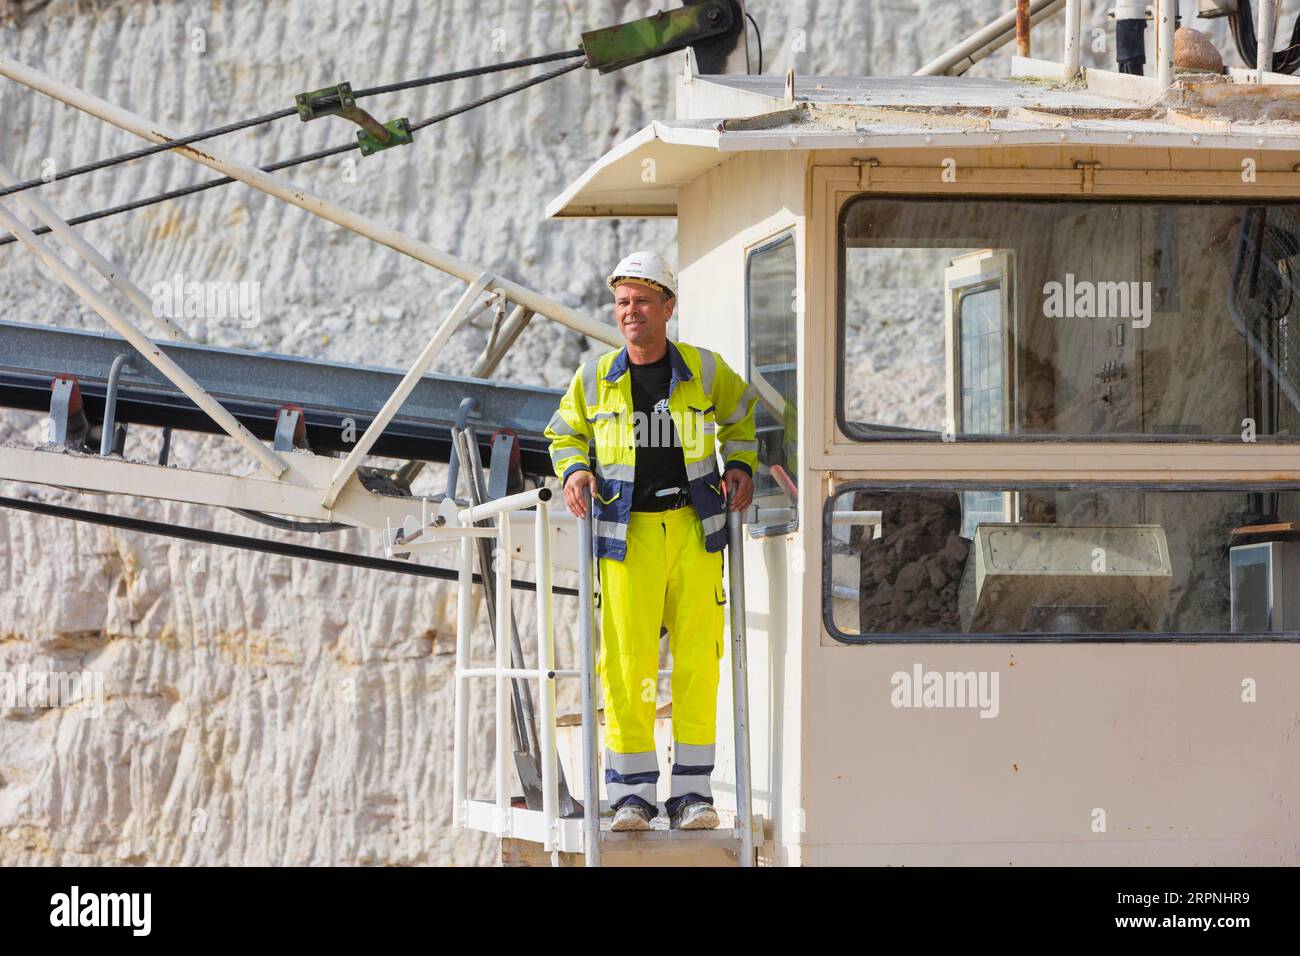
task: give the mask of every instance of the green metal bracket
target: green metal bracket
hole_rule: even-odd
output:
[[[355,102],[350,83],[344,82],[334,86],[299,94],[294,98],[301,121],[305,122],[325,116],[336,115],[355,108]]]
[[[363,157],[377,152],[397,146],[413,143],[413,134],[409,128],[409,122],[407,118],[399,118],[381,126],[386,135],[382,140],[368,129],[362,129],[357,132],[357,137]]]
[[[356,106],[355,97],[349,83],[344,82],[331,87],[299,94],[295,98],[300,119],[305,122],[327,116],[337,116],[355,123],[362,128],[357,134],[361,152],[365,156],[396,146],[409,144],[414,140],[407,119],[403,117],[383,125],[366,111]]]
[[[728,0],[704,0],[706,1],[667,11],[662,11],[638,20],[582,34],[582,46],[587,58],[586,66],[606,73],[726,34],[737,27],[736,5]]]

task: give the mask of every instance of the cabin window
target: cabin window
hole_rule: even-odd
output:
[[[801,310],[798,294],[796,248],[794,234],[788,232],[751,250],[746,263],[746,326],[748,342],[748,377],[763,396],[757,406],[755,416],[758,444],[759,473],[755,477],[757,494],[782,494],[781,488],[771,470],[779,466],[794,483],[797,473],[797,331]]]
[[[1300,489],[1276,486],[1179,490],[1125,486],[978,488],[956,485],[913,485],[898,491],[864,482],[841,485],[824,512],[823,616],[826,629],[839,640],[852,643],[932,638],[943,641],[1089,639],[1300,640]]]
[[[1300,442],[1300,205],[1223,202],[1076,202],[1023,199],[898,199],[860,196],[842,211],[839,254],[838,425],[847,437],[858,440],[1013,441],[1050,440]]]

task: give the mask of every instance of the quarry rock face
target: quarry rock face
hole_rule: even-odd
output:
[[[0,692],[46,688],[0,710],[0,864],[474,864],[497,858],[495,839],[450,827],[455,591],[448,582],[293,560],[0,509],[0,679]],[[0,2],[0,52],[183,133],[291,106],[294,94],[347,80],[356,88],[575,47],[581,32],[651,12],[648,4],[522,0],[416,2],[56,0],[29,14]],[[629,249],[658,248],[676,260],[673,223],[608,221],[546,222],[542,207],[601,154],[672,108],[680,54],[604,77],[583,70],[417,133],[414,144],[357,161],[335,157],[282,173],[308,190],[611,322],[603,275]],[[258,302],[247,314],[190,314],[176,320],[202,343],[393,367],[406,366],[463,291],[463,283],[237,183],[80,227],[81,233],[147,292],[187,281],[248,283]],[[907,74],[1006,10],[1003,0],[751,3],[762,29],[766,74]],[[25,179],[137,148],[142,141],[19,85],[0,79],[0,159]],[[382,557],[379,532],[310,535],[274,530],[227,511],[118,495],[98,496],[4,482],[0,494]],[[213,178],[212,171],[168,153],[44,187],[40,192],[65,218]],[[101,320],[19,246],[0,246],[0,320],[102,330]],[[891,557],[890,630],[950,613],[923,596],[955,587],[954,566],[964,558],[943,518],[922,551]],[[496,372],[503,379],[562,388],[578,364],[606,347],[536,318]],[[352,141],[356,127],[332,118],[304,124],[293,117],[214,140],[214,146],[259,165]],[[363,103],[381,119],[430,117],[520,79],[515,72],[386,95]],[[256,465],[228,439],[176,434],[170,456],[176,465],[251,473]],[[471,794],[491,792],[492,695],[480,691],[470,706]],[[483,325],[462,331],[438,357],[433,370],[465,375],[490,333]],[[31,448],[46,439],[40,416],[0,409],[0,442]],[[558,666],[576,667],[572,599],[556,597]],[[156,429],[132,429],[126,456],[154,461],[162,441]],[[1009,48],[975,65],[974,76],[1005,76]],[[1055,23],[1034,28],[1036,56],[1060,47]],[[415,492],[441,491],[445,471],[430,467]],[[491,652],[480,606],[475,660]],[[576,688],[561,684],[560,713],[576,709]],[[41,675],[62,675],[57,708]],[[529,596],[519,595],[518,619],[530,621]]]

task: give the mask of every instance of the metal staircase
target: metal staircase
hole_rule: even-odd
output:
[[[505,860],[538,862],[537,848],[555,867],[581,859],[586,866],[599,866],[607,856],[611,864],[642,865],[712,862],[718,865],[754,866],[756,843],[762,842],[762,822],[752,813],[745,624],[742,512],[728,512],[731,662],[736,796],[733,827],[714,831],[673,831],[660,827],[647,832],[611,833],[607,802],[600,800],[593,587],[593,534],[590,502],[576,536],[580,665],[578,670],[556,668],[554,643],[552,521],[574,522],[567,512],[550,513],[550,489],[539,489],[461,508],[449,497],[422,530],[460,533],[455,702],[453,821],[460,827],[492,833],[502,840]],[[531,666],[524,662],[511,606],[513,573],[512,516],[532,518],[536,575],[537,661]],[[493,799],[476,798],[468,792],[469,766],[468,727],[471,681],[491,680],[495,688]],[[578,679],[581,685],[581,803],[570,797],[558,758],[555,680]],[[481,567],[487,568],[488,535],[497,538],[491,562],[496,578],[488,592],[495,653],[493,666],[478,666],[471,659],[474,607],[472,580],[476,551]],[[537,748],[527,753],[529,708],[522,707],[519,689],[534,681],[540,706],[535,727]],[[472,471],[468,484],[472,490],[482,477],[471,456],[472,436],[461,433],[462,471]],[[525,795],[516,797],[511,783],[506,721],[510,721],[515,737],[513,759]],[[536,781],[532,778],[534,754],[541,766]],[[407,548],[410,535],[397,543]],[[417,542],[410,548],[435,547]],[[528,793],[538,783],[540,794]]]

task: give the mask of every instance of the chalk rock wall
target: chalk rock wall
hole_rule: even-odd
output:
[[[450,828],[454,592],[443,583],[193,544],[0,509],[0,682],[43,672],[91,673],[82,697],[103,707],[11,706],[0,710],[0,863],[207,864],[474,864],[494,859],[494,841]],[[248,0],[0,0],[0,51],[183,133],[292,105],[293,94],[344,80],[361,87],[574,47],[582,30],[640,17],[659,4],[613,2]],[[602,77],[582,71],[419,133],[415,144],[349,165],[334,158],[285,173],[303,187],[607,319],[603,274],[635,246],[675,251],[672,223],[545,222],[542,206],[595,158],[654,117],[670,115],[679,56]],[[461,283],[239,184],[83,226],[80,232],[146,289],[173,280],[256,283],[257,316],[196,315],[182,322],[201,342],[399,367],[417,351],[461,291]],[[1004,1],[752,1],[769,73],[908,73],[1004,10]],[[50,99],[0,79],[0,160],[22,179],[136,148],[139,140]],[[42,188],[42,195],[67,217],[212,178],[214,173],[178,156],[164,155]],[[17,246],[0,246],[0,320],[100,329],[100,319]],[[224,511],[125,497],[100,497],[4,483],[0,492],[197,527],[303,541]],[[533,384],[564,385],[576,364],[602,348],[538,319],[517,344],[497,375]],[[218,140],[215,146],[260,164],[349,141],[352,127],[330,119],[305,125],[292,118]],[[376,115],[419,120],[516,80],[510,73],[369,99]],[[192,467],[224,467],[244,457],[228,440],[177,435],[171,460]],[[489,695],[480,694],[471,717],[475,791],[491,791]],[[434,369],[465,374],[487,335],[474,328],[451,342]],[[0,411],[0,440],[30,447],[44,438],[37,416]],[[381,554],[378,535],[350,531],[308,544]],[[142,428],[128,437],[127,456],[147,460],[158,453],[159,435]],[[577,661],[570,621],[558,633],[561,663]],[[1004,75],[1006,51],[977,66],[976,75]],[[1035,32],[1043,50],[1060,45],[1056,26]],[[441,472],[432,468],[416,491],[438,489]]]

